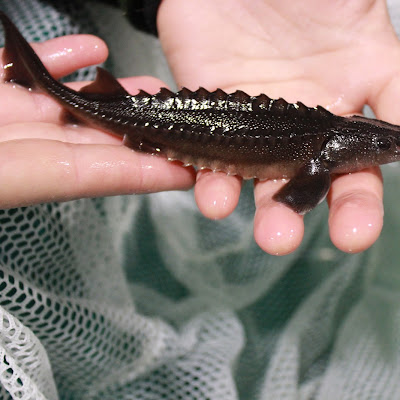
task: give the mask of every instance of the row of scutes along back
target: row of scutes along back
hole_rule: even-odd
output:
[[[326,118],[333,115],[327,110],[321,106],[313,107],[307,107],[302,102],[289,103],[282,98],[276,99],[272,99],[265,94],[261,94],[257,96],[251,96],[242,91],[238,90],[233,93],[227,93],[221,89],[210,92],[201,86],[198,90],[194,91],[184,88],[177,92],[173,92],[166,88],[162,88],[158,93],[152,95],[142,90],[132,98],[144,105],[165,109],[188,110],[207,110],[207,109],[263,113],[267,112],[276,115],[299,115],[303,117],[318,118]]]

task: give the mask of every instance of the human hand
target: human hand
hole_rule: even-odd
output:
[[[1,161],[0,180],[2,187],[0,194],[0,209],[9,208],[53,201],[63,201],[79,198],[119,194],[155,192],[165,190],[187,189],[194,184],[194,170],[184,169],[173,163],[166,164],[164,160],[144,154],[134,152],[121,144],[121,139],[90,127],[66,125],[62,123],[62,108],[53,100],[44,94],[31,92],[24,88],[1,82],[0,87],[0,157]],[[68,74],[79,68],[104,61],[108,53],[106,46],[101,40],[89,35],[74,35],[47,41],[34,47],[51,74],[58,78]],[[135,92],[138,88],[156,92],[162,83],[154,78],[128,78],[121,81],[128,91]],[[78,89],[86,84],[77,82],[69,86]]]
[[[264,93],[273,98],[282,97],[291,102],[301,101],[310,107],[319,104],[339,115],[361,113],[364,104],[369,104],[379,119],[400,123],[400,115],[397,109],[400,98],[400,45],[390,23],[384,0],[356,0],[350,1],[310,0],[295,2],[288,0],[255,0],[250,2],[241,0],[163,0],[158,13],[159,35],[168,60],[178,84],[194,90],[201,85],[212,91],[219,87],[229,93],[239,88],[253,95]],[[346,252],[359,252],[371,246],[379,236],[383,224],[382,177],[377,167],[355,173],[334,177],[327,200],[330,208],[329,225],[331,240],[338,248]],[[269,253],[283,255],[295,250],[301,242],[304,231],[303,218],[285,206],[272,200],[272,196],[281,186],[282,182],[255,182],[256,213],[254,223],[254,236],[260,247]],[[196,202],[205,216],[217,219],[229,215],[237,205],[241,187],[241,178],[203,171],[198,175],[195,187]]]

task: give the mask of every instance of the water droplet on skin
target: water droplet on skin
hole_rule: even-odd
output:
[[[340,94],[337,99],[333,102],[325,106],[326,109],[329,110],[335,109],[335,108],[340,106],[343,103],[344,99],[344,94]]]
[[[67,55],[68,54],[72,53],[73,50],[70,48],[65,48],[48,56],[51,60],[54,60]]]

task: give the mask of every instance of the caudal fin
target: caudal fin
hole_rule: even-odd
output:
[[[47,79],[52,79],[41,61],[32,48],[5,13],[0,11],[0,18],[5,34],[5,47],[3,51],[3,58],[4,80],[7,82],[14,82],[32,89],[38,86],[42,86]]]

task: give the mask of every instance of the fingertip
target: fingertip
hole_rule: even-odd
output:
[[[269,180],[265,181],[259,181],[255,182],[255,195],[256,211],[254,223],[254,236],[257,243],[262,250],[272,255],[285,255],[290,253],[297,249],[303,239],[304,233],[304,228],[303,217],[292,210],[283,204],[272,199],[273,195],[286,183],[284,181],[276,180]]]
[[[355,194],[346,198],[337,199],[331,208],[329,220],[329,225],[331,240],[336,247],[346,253],[357,253],[365,250],[371,246],[378,238],[381,232],[383,225],[383,206],[380,198],[372,196],[360,194]]]
[[[197,174],[197,180],[195,186],[195,196],[196,202],[202,214],[208,218],[216,220],[224,218],[231,214],[238,204],[241,188],[241,178],[234,176],[228,176],[224,173],[220,172],[213,172],[206,170],[208,171],[199,171]]]
[[[60,37],[40,43],[32,45],[34,49],[43,62],[45,66],[52,74],[56,78],[66,75],[75,70],[92,65],[98,64],[104,62],[108,56],[108,48],[105,42],[97,36],[84,34],[79,34]]]
[[[135,193],[152,193],[169,190],[181,190],[186,191],[193,187],[195,180],[195,170],[191,167],[183,168],[181,164],[174,162],[167,162],[164,158],[149,154],[136,152],[122,145],[123,151],[127,150],[135,155],[136,162],[134,166],[137,172],[133,173],[137,177],[142,177],[138,180],[132,179],[132,187],[128,192]],[[126,187],[126,174],[117,173],[122,178],[121,187]],[[117,181],[117,179],[112,180]]]
[[[288,208],[282,204],[277,203],[272,200],[267,203],[257,208],[255,216],[254,227],[254,236],[257,243],[264,251],[272,255],[286,255],[291,253],[299,247],[304,235],[304,228],[303,217]]]
[[[382,176],[379,168],[370,168],[350,174],[341,175],[332,180],[331,190],[328,196],[328,202],[330,206],[329,222],[330,236],[333,243],[338,249],[348,253],[357,253],[365,250],[371,246],[378,238],[382,230],[384,213],[382,200],[383,196],[383,185]]]

